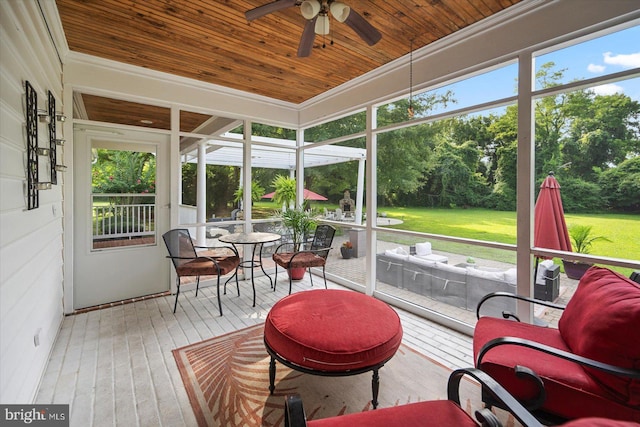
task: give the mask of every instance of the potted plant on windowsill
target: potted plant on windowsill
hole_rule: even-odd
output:
[[[345,259],[349,259],[353,257],[354,255],[354,249],[352,243],[349,241],[345,241],[340,248],[342,257]]]
[[[589,254],[593,243],[599,241],[605,241],[610,242],[612,241],[603,236],[592,236],[592,226],[582,225],[576,225],[569,227],[569,234],[571,238],[575,253]],[[571,279],[579,280],[584,274],[593,264],[581,261],[575,261],[563,260],[563,264],[567,277]]]
[[[314,212],[311,210],[304,210],[300,208],[281,210],[278,215],[282,220],[282,224],[291,234],[292,244],[294,253],[301,250],[303,244],[308,238],[317,225]],[[288,272],[293,280],[301,280],[304,276],[305,268],[288,269]]]

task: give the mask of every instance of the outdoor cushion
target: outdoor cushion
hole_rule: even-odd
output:
[[[446,263],[448,262],[448,257],[446,256],[435,254],[431,253],[433,254],[425,255],[416,255],[416,259],[417,258],[433,262]]]
[[[483,297],[489,293],[498,291],[516,293],[516,285],[505,281],[505,272],[500,270],[496,271],[489,271],[474,267],[466,267],[467,277],[466,276],[467,292],[466,308],[471,311],[475,310],[478,304]],[[507,300],[500,298],[493,298],[483,304],[483,314],[500,317],[503,311],[515,312],[516,306],[516,301],[511,299]]]
[[[554,265],[554,264],[553,260],[546,260],[539,262],[536,275],[536,279],[535,281],[536,283],[543,282],[546,276],[546,271]]]
[[[432,268],[436,267],[436,261],[428,260],[429,259],[420,258],[416,256],[409,256],[407,260],[414,264],[415,264],[421,267],[428,268]]]
[[[238,262],[239,258],[235,256],[231,256],[216,258],[220,272],[218,272],[216,266],[209,258],[199,257],[184,263],[176,267],[176,271],[179,276],[194,276],[221,275],[225,275],[235,270]]]
[[[301,268],[320,267],[325,264],[325,259],[317,254],[312,252],[300,252],[296,253],[292,252],[280,252],[273,254],[272,259],[279,265],[289,268]]]
[[[518,399],[532,399],[536,394],[536,389],[530,382],[516,378],[514,371],[515,365],[522,365],[532,369],[543,380],[548,397],[544,404],[544,409],[567,419],[589,416],[596,416],[617,419],[628,419],[640,421],[640,410],[612,400],[602,386],[578,364],[538,351],[515,345],[502,345],[489,350],[478,367],[490,375]],[[473,340],[474,356],[476,360],[483,345],[492,339],[506,336],[522,338],[569,352],[572,352],[564,342],[557,329],[541,327],[493,317],[485,316],[479,319],[476,325]]]
[[[484,270],[479,268],[473,267],[467,267],[466,269],[467,275],[488,280],[497,281],[504,281],[504,271],[500,270],[494,271],[488,270]]]
[[[357,426],[378,427],[435,426],[477,427],[477,423],[454,402],[447,400],[430,401],[413,403],[386,408],[381,408],[374,411],[367,411],[323,419],[307,421],[307,427],[353,427]]]
[[[465,267],[459,267],[439,262],[436,262],[436,267],[441,274],[450,273],[455,280],[460,280],[464,281],[467,271]]]
[[[432,253],[432,249],[431,244],[430,242],[425,242],[423,243],[416,243],[415,248],[416,246],[416,255],[420,256],[429,255]]]
[[[504,272],[504,279],[507,283],[516,284],[517,282],[517,269],[515,268],[510,268]]]
[[[266,343],[272,348],[278,350],[278,354],[290,362],[309,369],[337,372],[371,367],[381,363],[393,356],[401,343],[402,329],[397,313],[385,303],[370,296],[351,291],[330,289],[328,290],[312,290],[289,295],[278,302],[269,313],[266,319],[264,337]],[[329,317],[325,317],[322,322],[325,327],[318,328],[318,317],[329,310],[333,315]]]
[[[394,249],[385,250],[385,255],[386,255],[393,258],[401,260],[407,260],[409,255],[402,247],[398,247]]]
[[[640,285],[617,273],[604,268],[592,267],[583,276],[574,295],[561,316],[558,326],[561,336],[573,353],[602,362],[621,367],[640,369]],[[640,405],[640,381],[612,375],[596,369],[585,367],[586,371],[618,399],[630,405]]]

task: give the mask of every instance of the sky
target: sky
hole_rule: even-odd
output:
[[[536,72],[543,63],[555,62],[554,71],[564,70],[563,83],[592,78],[640,67],[640,26],[636,26],[542,55],[535,58]],[[446,110],[456,109],[513,96],[516,92],[517,64],[512,64],[481,75],[437,89],[433,92],[442,93],[448,89],[453,91],[458,102]],[[592,88],[596,94],[603,95],[622,93],[640,102],[640,77],[631,79],[605,84]],[[440,109],[431,113],[443,112]]]
[[[640,25],[627,29],[541,56],[535,63],[542,63],[552,61],[561,69],[567,69],[565,76],[565,81],[569,81],[596,77],[629,69],[640,67]],[[636,100],[640,100],[640,77],[630,80],[602,85],[593,88],[596,93],[602,95],[608,95],[616,93],[623,93]]]

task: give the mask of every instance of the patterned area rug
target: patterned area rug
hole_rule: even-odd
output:
[[[371,372],[345,377],[324,377],[298,373],[276,362],[276,390],[271,396],[268,389],[268,372],[269,358],[263,343],[263,325],[261,324],[180,348],[173,351],[178,366],[199,426],[243,427],[284,426],[284,395],[298,392],[302,397],[308,419],[316,419],[371,409]],[[425,400],[446,399],[446,383],[451,370],[402,344],[395,356],[379,371],[380,379],[379,408]],[[463,381],[461,396],[468,411],[481,407],[479,387],[470,381]],[[513,425],[513,420],[508,418],[506,425]]]

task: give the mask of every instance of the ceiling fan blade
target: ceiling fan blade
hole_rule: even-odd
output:
[[[245,16],[248,22],[259,18],[271,13],[284,9],[295,6],[297,2],[296,0],[277,0],[272,2],[255,8],[245,12]]]
[[[315,25],[317,18],[317,16],[310,20],[307,20],[302,34],[298,49],[297,56],[300,57],[308,57],[311,53],[315,37]]]
[[[367,44],[371,46],[377,43],[382,37],[381,33],[359,14],[352,9],[344,22],[356,32]]]

